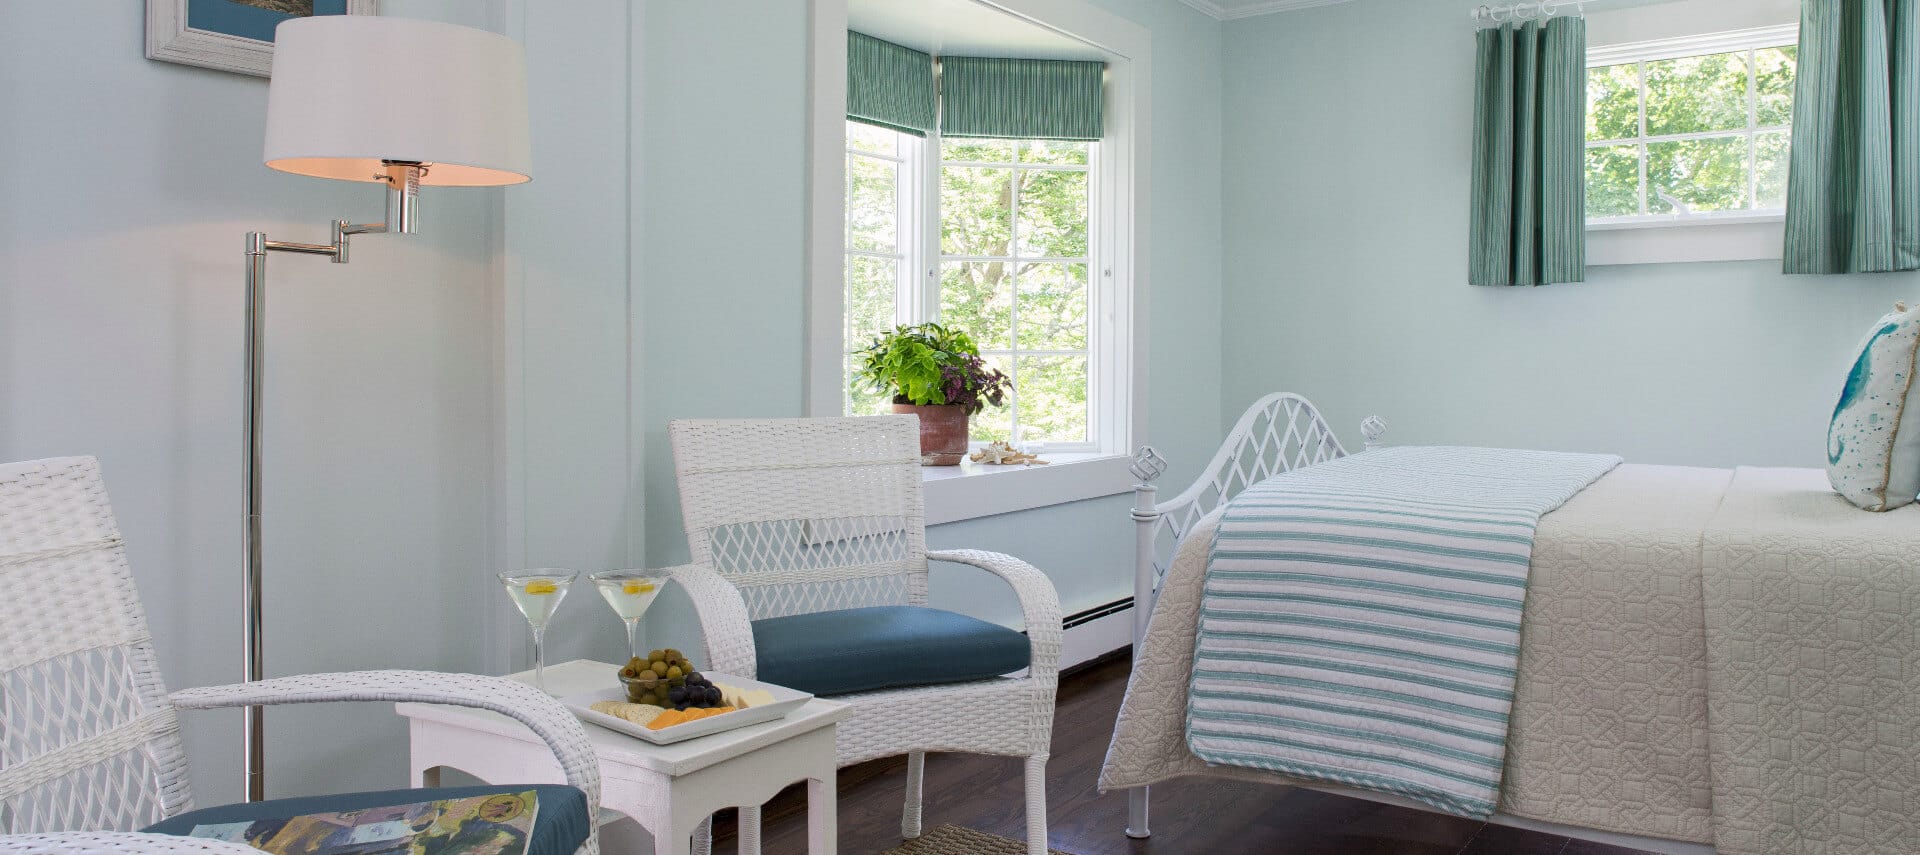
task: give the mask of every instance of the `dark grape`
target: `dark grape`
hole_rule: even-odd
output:
[[[687,689],[680,687],[674,687],[669,692],[669,698],[671,702],[678,704],[686,700],[688,696]]]
[[[707,686],[704,691],[704,695],[706,700],[709,705],[717,705],[721,700],[722,694],[719,688],[712,686]]]

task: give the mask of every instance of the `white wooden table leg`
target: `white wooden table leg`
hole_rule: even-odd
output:
[[[653,833],[655,855],[690,855],[689,837],[676,831],[659,831]]]
[[[808,855],[834,855],[837,844],[837,789],[835,777],[829,771],[827,779],[809,778],[807,782],[808,808]]]

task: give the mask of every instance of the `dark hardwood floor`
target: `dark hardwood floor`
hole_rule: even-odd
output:
[[[1095,786],[1129,673],[1126,659],[1112,659],[1065,676],[1061,682],[1048,784],[1051,847],[1074,855],[1220,853],[1276,855],[1633,855],[1629,850],[1300,789],[1207,779],[1187,779],[1153,787],[1152,838],[1132,841],[1123,834],[1128,801],[1122,792],[1099,795]],[[926,765],[924,827],[948,823],[1019,839],[1024,835],[1021,760],[967,755],[930,755]],[[838,819],[840,852],[867,855],[898,845],[905,759],[890,758],[840,770]],[[805,852],[804,800],[792,788],[765,808],[762,850],[770,855]],[[731,816],[718,821],[716,852],[734,853]]]

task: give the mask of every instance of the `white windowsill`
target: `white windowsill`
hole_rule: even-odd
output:
[[[1758,260],[1780,260],[1783,251],[1785,218],[1782,212],[1706,215],[1685,218],[1653,217],[1587,223],[1587,264],[1593,266]]]
[[[986,465],[967,461],[956,467],[922,467],[926,524],[935,525],[1130,492],[1133,479],[1128,471],[1130,460],[1128,456],[1091,453],[1042,453],[1042,458],[1051,461],[1048,465],[1010,466]]]

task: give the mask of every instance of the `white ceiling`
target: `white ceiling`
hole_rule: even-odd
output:
[[[935,54],[958,56],[983,55],[1039,59],[1104,60],[1105,53],[1068,35],[1014,15],[979,0],[848,0],[848,28],[891,42]]]

